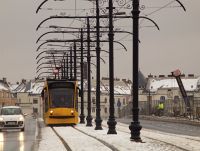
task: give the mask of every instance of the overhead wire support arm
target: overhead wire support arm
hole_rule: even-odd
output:
[[[148,20],[152,22],[156,27],[159,31],[160,29],[157,23],[151,19],[147,17],[143,16],[139,16],[139,18],[143,18]]]
[[[55,34],[58,33],[64,34],[65,33],[80,33],[80,31],[51,31],[44,33],[37,39],[36,43],[38,43],[42,37],[48,34],[55,33]],[[115,33],[126,33],[134,35],[132,34],[134,33],[127,31],[123,31],[125,30],[121,31],[112,31]],[[91,33],[95,33],[97,31],[90,31]],[[100,32],[107,33],[107,31],[106,31],[102,31]],[[86,33],[88,31],[83,31],[83,33]],[[158,25],[157,28],[159,29]]]
[[[80,39],[72,39],[74,40],[70,39],[68,40],[48,40],[39,45],[37,49],[36,50],[36,51],[40,51],[38,50],[44,45],[48,43],[55,42],[55,43],[58,42],[80,42]],[[125,44],[124,46],[121,42],[117,41],[112,41],[119,44],[123,47],[125,51],[127,51],[126,46],[125,48]],[[101,40],[101,42],[110,42],[107,40]],[[87,42],[87,40],[84,40],[84,42]],[[94,42],[96,42],[96,40],[91,41]]]
[[[81,19],[92,18],[96,18],[96,16],[50,16],[50,17],[45,19],[41,22],[39,22],[41,23],[37,26],[36,31],[40,28],[43,23],[49,20],[54,19],[76,19],[76,18],[80,19],[83,18]],[[113,18],[132,18],[132,16],[113,16]],[[99,18],[108,18],[108,15],[101,15],[103,16],[99,16]]]
[[[36,11],[36,15],[38,13],[41,8],[45,3],[49,1],[50,0],[44,0],[38,7]],[[56,1],[66,1],[64,0],[53,0]]]
[[[36,15],[37,14],[43,5],[43,4],[47,2],[49,0],[44,0],[38,7],[36,11]]]
[[[185,12],[186,12],[186,8],[184,6],[180,1],[181,0],[176,0],[174,1],[178,2]]]

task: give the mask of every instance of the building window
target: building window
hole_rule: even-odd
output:
[[[38,113],[38,108],[33,108],[33,113]]]
[[[105,107],[104,111],[105,109],[105,113],[107,113],[107,108]]]
[[[117,100],[117,107],[120,103],[121,106],[121,102],[119,97]]]
[[[174,103],[178,103],[179,101],[179,96],[174,96]]]
[[[6,93],[6,97],[9,98],[9,93]]]
[[[38,99],[33,99],[33,104],[37,104],[38,103]]]
[[[95,107],[92,107],[92,111],[94,114],[95,110]]]
[[[95,104],[95,97],[92,97],[92,103]]]
[[[107,103],[107,98],[105,98],[105,103]]]
[[[165,96],[160,96],[160,101],[164,102],[165,100]]]
[[[119,108],[121,107],[121,103],[120,98],[118,98],[117,105],[118,109]]]
[[[126,101],[125,102],[125,98],[123,98],[123,105],[125,105]]]
[[[126,99],[126,104],[128,104],[128,99]]]
[[[7,98],[7,92],[4,93],[4,98]]]

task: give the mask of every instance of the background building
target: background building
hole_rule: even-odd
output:
[[[186,112],[186,108],[183,96],[182,95],[176,80],[172,75],[161,75],[157,76],[149,75],[147,79],[147,83],[146,87],[142,88],[141,87],[139,99],[140,97],[140,102],[141,114],[155,114],[156,112],[156,106],[157,106],[159,102],[164,102],[165,109],[164,110],[164,114],[168,116],[183,116]],[[195,76],[192,74],[187,75],[189,76],[181,75],[181,79],[186,92],[189,100],[192,111],[192,115],[195,117],[199,116],[198,115],[198,111],[200,107],[200,78],[199,76]]]
[[[11,91],[8,82],[7,84],[6,78],[3,78],[3,80],[0,80],[0,106],[9,105],[15,105],[16,103],[16,99],[13,95]]]

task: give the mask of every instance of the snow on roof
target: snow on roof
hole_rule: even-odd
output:
[[[9,84],[9,86],[11,90],[12,91],[13,91],[20,85],[18,84]]]
[[[31,87],[29,91],[30,93],[35,94],[40,94],[42,91],[44,84],[43,80],[41,83],[41,81],[37,82],[39,81],[33,81],[35,82],[31,82]]]
[[[0,90],[10,90],[6,87],[1,83],[0,84]]]
[[[131,94],[131,87],[128,83],[127,85],[124,81],[118,81],[116,82],[115,80],[114,85],[114,93],[117,94],[121,95],[124,94]],[[109,88],[110,90],[108,80],[107,81],[105,80],[101,80],[100,83],[100,91],[103,93],[109,93]],[[96,91],[96,81],[93,81],[91,89],[91,91]]]
[[[26,84],[24,83],[20,83],[17,88],[12,91],[17,92],[25,92],[26,86]]]
[[[127,87],[123,86],[118,86],[120,85],[114,87],[114,89],[115,93],[122,94],[131,94],[131,89],[130,88],[126,86]]]
[[[149,87],[151,91],[156,91],[160,88],[178,88],[178,84],[175,78],[171,78],[161,79],[151,78],[153,79],[149,79]],[[193,91],[197,89],[198,87],[197,88],[200,78],[200,77],[196,77],[198,78],[181,78],[181,79],[183,83],[183,85],[186,91]]]
[[[42,82],[40,81],[30,80],[30,81],[25,83],[23,82],[18,85],[16,84],[11,84],[10,87],[13,92],[20,93],[21,91],[21,93],[25,92],[35,94],[40,94],[44,85],[44,84],[43,80]]]

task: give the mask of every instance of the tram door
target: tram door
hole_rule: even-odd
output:
[[[44,89],[42,93],[43,107],[43,119],[46,120],[48,110],[49,106],[49,102],[48,93],[46,89]]]

